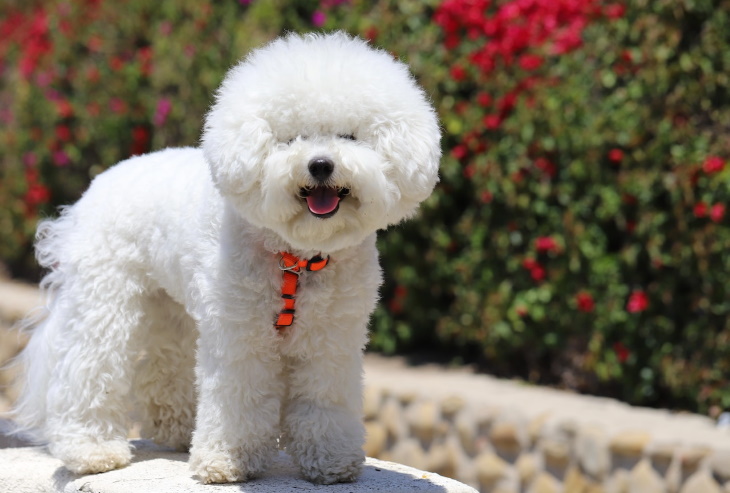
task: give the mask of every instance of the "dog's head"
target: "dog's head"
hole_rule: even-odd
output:
[[[216,101],[207,117],[203,138],[203,149],[217,187],[243,217],[257,226],[273,230],[295,249],[331,252],[359,243],[376,230],[398,222],[414,213],[419,203],[429,196],[438,179],[438,164],[440,157],[440,133],[437,117],[427,98],[404,65],[385,52],[374,49],[362,40],[337,33],[329,35],[287,36],[255,51],[228,73],[218,92]]]

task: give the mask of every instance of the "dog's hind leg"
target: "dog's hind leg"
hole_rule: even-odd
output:
[[[44,345],[55,361],[52,371],[48,377],[45,424],[43,434],[48,441],[51,453],[62,460],[68,469],[76,473],[98,473],[127,465],[132,458],[127,439],[128,424],[126,399],[130,389],[134,362],[138,353],[138,330],[143,312],[144,286],[130,277],[128,272],[118,271],[108,262],[104,267],[96,265],[65,279],[49,319],[54,325],[44,327],[38,345]],[[47,363],[31,361],[31,365]]]
[[[178,304],[162,291],[145,303],[145,314],[140,332],[144,342],[144,357],[138,365],[133,391],[143,414],[142,436],[151,439],[160,444],[183,450],[189,448],[195,422],[195,349],[197,333],[193,319],[187,314],[182,306]]]

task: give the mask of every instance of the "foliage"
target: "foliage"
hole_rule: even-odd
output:
[[[477,356],[492,371],[595,393],[608,393],[636,403],[704,410],[713,405],[730,407],[727,376],[730,370],[729,231],[726,217],[730,115],[730,20],[727,0],[633,0],[623,3],[594,0],[334,0],[286,2],[282,0],[127,2],[53,0],[35,4],[17,3],[0,20],[0,253],[17,274],[27,272],[30,237],[38,216],[52,213],[55,206],[74,201],[93,176],[123,157],[171,145],[195,145],[211,95],[229,65],[249,49],[282,32],[342,28],[369,39],[407,61],[438,107],[444,127],[442,180],[417,219],[386,232],[380,240],[386,277],[381,304],[372,323],[372,347],[387,352],[440,347],[444,353]]]

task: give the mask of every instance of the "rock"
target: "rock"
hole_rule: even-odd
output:
[[[392,461],[396,462],[419,469],[425,469],[428,465],[426,456],[418,441],[412,438],[405,438],[396,443],[391,452]]]
[[[411,403],[406,412],[406,419],[410,427],[411,433],[420,440],[425,449],[430,443],[433,439],[436,432],[436,428],[440,420],[440,410],[434,401],[428,400],[422,400]]]
[[[427,456],[427,470],[449,477],[455,477],[456,473],[456,463],[453,459],[453,455],[449,449],[448,445],[442,444],[433,444],[429,450]]]
[[[711,454],[712,450],[706,447],[689,447],[682,449],[679,453],[679,458],[682,474],[685,478],[694,474],[698,469],[703,460]]]
[[[520,484],[523,488],[530,484],[533,481],[537,474],[541,469],[541,462],[540,457],[532,453],[522,453],[515,463],[515,467]]]
[[[394,397],[387,397],[382,407],[380,415],[380,419],[390,437],[396,441],[408,435],[408,431],[407,424],[403,416],[403,412],[399,403]]]
[[[535,479],[526,491],[526,493],[561,493],[563,489],[561,483],[553,476],[542,471]]]
[[[491,488],[500,480],[507,476],[509,469],[509,464],[495,454],[487,452],[481,454],[474,460],[475,464],[477,477],[483,489]]]
[[[579,468],[575,467],[570,467],[565,476],[564,483],[564,493],[584,493],[588,489],[589,483],[588,479],[582,474]]]
[[[529,440],[525,424],[521,421],[519,413],[503,414],[494,421],[489,434],[489,438],[496,451],[507,461],[513,462],[527,445]]]
[[[730,481],[730,449],[728,450],[722,450],[716,451],[709,457],[709,464],[713,473],[722,481],[726,482]]]
[[[363,414],[365,420],[372,420],[377,419],[383,399],[383,393],[382,389],[376,387],[368,386],[364,389],[363,400]]]
[[[652,467],[648,459],[643,459],[633,468],[628,477],[627,490],[628,493],[666,493],[666,488],[661,478]]]
[[[456,481],[442,477],[436,474],[374,459],[367,459],[360,477],[355,482],[339,486],[316,485],[303,480],[298,469],[287,455],[281,452],[263,475],[242,485],[204,485],[195,480],[188,468],[187,454],[170,452],[145,441],[135,441],[135,458],[128,467],[96,475],[76,476],[66,471],[58,460],[50,456],[39,447],[8,449],[0,450],[0,490],[4,493],[38,493],[85,492],[108,493],[151,492],[201,493],[221,493],[235,491],[254,491],[258,493],[278,493],[286,491],[296,491],[302,493],[327,493],[335,490],[356,493],[379,492],[386,493],[398,493],[408,491],[416,491],[424,493],[477,493],[474,489]]]
[[[708,471],[704,470],[700,470],[688,478],[678,493],[723,493],[720,486],[712,477]]]
[[[451,420],[455,417],[455,415],[465,407],[466,402],[463,398],[459,396],[454,395],[446,398],[441,401],[441,412],[444,419]]]
[[[478,430],[477,424],[474,416],[472,412],[469,408],[463,408],[457,415],[454,422],[454,427],[463,449],[466,453],[473,456],[476,452],[476,442]]]
[[[366,440],[363,448],[367,456],[379,458],[386,448],[387,440],[387,432],[385,428],[381,423],[373,421],[365,422]]]
[[[613,454],[630,458],[638,458],[642,456],[644,450],[651,440],[651,434],[641,431],[625,431],[614,436],[609,443],[609,448]]]
[[[557,477],[563,477],[570,462],[570,448],[568,443],[559,440],[547,438],[543,438],[540,442],[539,447],[543,454],[546,469]]]
[[[628,493],[629,472],[624,469],[618,469],[613,472],[610,476],[606,483],[606,493]]]
[[[677,453],[678,446],[676,444],[668,443],[659,443],[655,442],[649,445],[646,452],[653,466],[661,476],[665,476],[670,468]]]
[[[575,454],[579,464],[584,472],[593,478],[602,481],[606,476],[611,466],[611,460],[607,438],[602,429],[596,426],[589,426],[580,430],[575,441]]]
[[[545,412],[532,419],[528,424],[527,428],[529,441],[532,444],[536,443],[542,432],[543,427],[550,417],[552,413]]]

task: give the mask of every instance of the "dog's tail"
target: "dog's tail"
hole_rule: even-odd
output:
[[[39,224],[36,239],[36,256],[41,266],[49,270],[40,284],[46,306],[38,307],[16,326],[20,334],[30,334],[29,343],[10,365],[23,367],[17,372],[21,390],[18,400],[9,414],[14,423],[11,433],[25,440],[40,443],[46,440],[44,431],[47,413],[46,404],[50,380],[59,358],[59,348],[63,347],[63,341],[59,340],[63,333],[62,327],[65,322],[62,291],[63,277],[60,255],[65,230],[71,226],[71,219],[63,212],[61,218],[54,220],[46,220]]]

